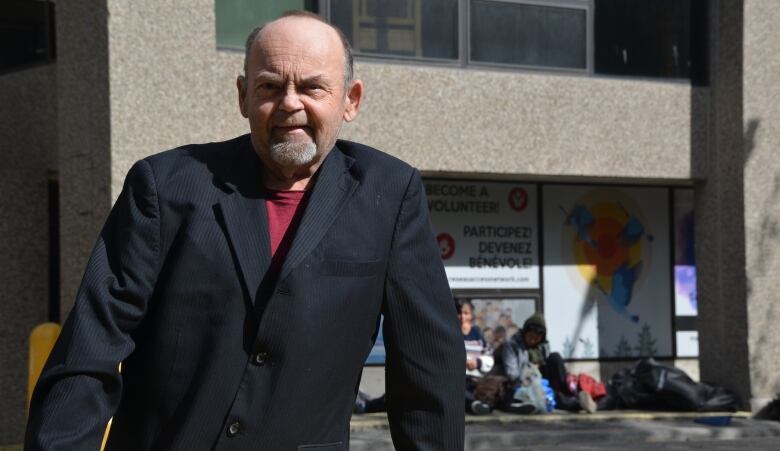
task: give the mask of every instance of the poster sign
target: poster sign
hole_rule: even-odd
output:
[[[679,317],[696,317],[698,313],[697,302],[696,269],[694,251],[694,224],[693,213],[694,201],[692,189],[674,189],[674,241],[675,245],[674,266],[675,308],[675,315]],[[680,324],[685,322],[678,318],[676,336],[676,348],[678,357],[698,357],[698,332],[694,330],[679,330]]]
[[[696,271],[694,253],[693,191],[691,189],[675,189],[674,194],[675,203],[674,212],[675,252],[674,268],[675,278],[675,312],[677,316],[697,316],[697,310]]]
[[[451,289],[539,289],[539,282],[536,189],[535,185],[506,182],[487,182],[426,179],[425,184],[431,218]]]
[[[543,222],[545,226],[544,308],[548,325],[548,338],[553,349],[560,351],[567,358],[602,358],[607,357],[630,358],[649,356],[669,357],[673,355],[671,322],[672,308],[670,275],[668,190],[663,188],[630,188],[558,185],[544,185],[543,190]]]
[[[488,351],[492,352],[521,329],[525,320],[536,312],[537,300],[533,298],[496,298],[492,299],[470,299],[474,307],[473,318],[474,325],[480,328],[486,343]]]
[[[698,357],[699,353],[698,336],[698,331],[676,331],[677,357]]]

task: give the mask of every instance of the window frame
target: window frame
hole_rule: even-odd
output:
[[[593,0],[480,0],[484,2],[548,7],[568,9],[585,11],[586,42],[585,47],[585,68],[576,68],[519,64],[503,63],[479,62],[471,60],[471,0],[460,0],[467,7],[466,22],[466,29],[468,41],[466,43],[466,54],[460,56],[467,59],[465,65],[476,67],[492,67],[508,69],[519,69],[592,74],[594,66],[593,50],[594,40],[593,20],[594,14]]]
[[[402,64],[430,66],[465,69],[490,69],[506,71],[524,71],[565,73],[590,75],[594,73],[594,0],[483,0],[495,3],[509,3],[522,5],[554,7],[571,9],[584,10],[586,14],[586,35],[585,52],[586,68],[574,68],[534,65],[527,65],[504,63],[494,63],[471,60],[471,50],[470,46],[471,32],[471,0],[457,0],[458,20],[458,58],[453,60],[427,57],[406,57],[395,55],[388,55],[354,52],[355,59],[372,62],[390,62]],[[331,23],[331,0],[318,0],[318,14]]]

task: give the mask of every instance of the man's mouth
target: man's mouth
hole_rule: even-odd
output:
[[[296,135],[300,134],[311,135],[311,128],[307,125],[300,125],[297,124],[293,125],[277,125],[273,127],[273,134],[290,135]]]
[[[304,124],[294,124],[292,125],[279,125],[275,126],[275,128],[284,129],[301,129],[308,128],[308,125]]]

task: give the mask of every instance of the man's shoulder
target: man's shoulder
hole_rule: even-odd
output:
[[[412,166],[398,158],[382,151],[364,144],[341,139],[337,141],[336,146],[342,153],[354,159],[357,165],[366,170],[371,170],[392,171],[399,174],[410,174],[414,169]]]
[[[154,167],[163,168],[169,166],[178,167],[189,164],[196,165],[206,165],[211,163],[215,160],[223,160],[228,156],[232,154],[243,144],[249,142],[249,135],[244,135],[225,141],[204,143],[188,144],[163,151],[153,154],[143,159]]]

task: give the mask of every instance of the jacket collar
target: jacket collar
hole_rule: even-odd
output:
[[[219,200],[219,208],[226,233],[239,267],[242,280],[253,303],[256,303],[271,263],[271,252],[267,211],[265,207],[265,195],[261,175],[262,163],[252,147],[248,134],[238,140],[229,170],[232,175],[225,182],[233,192]],[[277,280],[282,281],[316,247],[351,196],[359,183],[359,176],[353,165],[355,160],[341,151],[337,144],[329,153],[315,175],[316,178],[291,247],[283,264]]]

